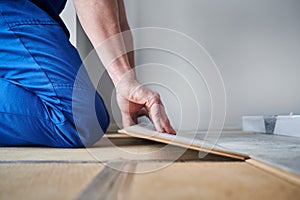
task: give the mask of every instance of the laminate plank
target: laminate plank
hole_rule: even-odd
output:
[[[236,200],[270,199],[275,200],[280,200],[293,199],[298,200],[300,197],[300,187],[290,183],[267,172],[259,169],[244,162],[196,162],[182,163],[178,162],[159,170],[141,174],[134,174],[128,199],[135,200],[142,200],[169,199],[176,200],[187,199],[191,200],[206,199],[216,199],[223,200],[227,199]],[[140,171],[152,167],[152,168],[159,167],[160,163],[139,163],[136,170]]]
[[[177,135],[173,135],[165,133],[160,133],[151,129],[146,125],[136,125],[119,130],[120,134],[121,133],[127,134],[134,137],[146,139],[163,143],[177,146],[181,147],[200,151],[217,155],[230,157],[235,159],[244,160],[248,159],[250,157],[246,154],[242,153],[228,149],[222,147],[209,141],[205,140],[205,135],[201,134],[177,133]]]
[[[197,151],[187,150],[179,147],[171,146],[165,147],[165,144],[155,142],[137,138],[122,135],[118,134],[114,134],[114,137],[110,138],[105,137],[102,139],[92,147],[88,148],[66,149],[39,147],[0,147],[0,164],[3,163],[96,163],[100,162],[105,163],[121,159],[147,161],[153,160],[162,161],[174,161],[172,160],[183,161],[193,160],[206,161],[208,160],[213,161],[233,161],[230,158],[208,154],[203,158],[200,159]],[[110,133],[108,137],[112,137]]]
[[[299,177],[300,175],[300,138],[268,134],[240,132],[235,131],[223,132],[221,133],[215,142],[217,144],[210,144],[206,139],[206,133],[200,132],[192,134],[188,133],[179,133],[179,136],[156,132],[148,126],[142,125],[136,125],[118,131],[132,136],[156,141],[168,144],[172,144],[186,148],[189,148],[209,153],[231,157],[243,160],[246,160],[250,158],[269,164],[293,174]],[[216,133],[208,133],[212,135]]]
[[[79,200],[104,200],[119,199],[123,199],[127,197],[127,191],[130,187],[132,174],[128,172],[134,172],[137,162],[119,161],[117,162],[109,163],[90,183],[81,193],[76,199]]]
[[[218,145],[228,149],[247,154],[252,158],[259,161],[263,162],[299,176],[300,176],[300,138],[294,137],[282,136],[270,134],[238,132],[234,133],[229,133],[222,133],[218,141]]]
[[[39,199],[49,200],[58,199],[74,199],[103,168],[103,165],[99,164],[73,164],[52,163],[48,164],[0,164],[0,200]]]

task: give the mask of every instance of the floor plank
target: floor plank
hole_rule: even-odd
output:
[[[103,165],[97,164],[72,164],[53,163],[49,164],[0,164],[0,200],[39,199],[51,200],[56,199],[74,199],[87,185],[103,168]]]
[[[244,162],[198,162],[194,163],[190,162],[188,163],[174,163],[170,166],[160,170],[148,173],[136,174],[133,177],[129,199],[136,200],[141,200],[170,199],[174,200],[187,199],[235,199],[239,200],[244,199],[271,199],[273,200],[300,199],[300,188],[271,174],[250,165]],[[160,163],[139,163],[136,170],[142,170],[151,166],[154,168]]]
[[[176,136],[157,132],[149,125],[138,124],[118,131],[135,137],[148,139],[164,143],[177,145],[187,148],[194,149],[215,154],[239,158],[246,160],[250,158],[263,162],[289,172],[300,177],[300,138],[283,136],[270,134],[253,133],[238,131],[223,131],[220,135],[211,131],[208,135],[206,132],[182,132],[178,132]]]
[[[87,163],[107,162],[124,159],[145,161],[156,160],[164,161],[165,160],[174,160],[185,161],[189,160],[210,161],[227,161],[225,160],[232,161],[233,159],[222,156],[208,154],[203,158],[199,160],[198,151],[184,149],[180,147],[172,146],[167,146],[164,144],[154,142],[141,139],[124,137],[118,138],[116,136],[109,141],[105,138],[90,148],[65,149],[40,147],[0,147],[0,163],[52,163]]]

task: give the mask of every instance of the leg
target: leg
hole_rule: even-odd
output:
[[[35,145],[56,146],[60,146],[61,142],[62,142],[59,138],[55,133],[54,124],[53,124],[45,111],[45,108],[42,102],[37,96],[30,92],[24,89],[19,86],[15,85],[4,79],[0,79],[0,103],[0,137],[1,135],[0,145],[11,146],[30,146]]]
[[[72,147],[76,147],[84,145],[91,145],[101,138],[107,127],[109,122],[108,115],[100,96],[95,94],[95,90],[86,72],[80,76],[75,87],[74,82],[79,69],[81,65],[81,60],[75,48],[69,43],[68,39],[60,26],[45,13],[27,0],[17,0],[0,5],[0,44],[0,57],[1,61],[0,78],[4,79],[35,96],[41,103],[39,107],[46,114],[52,124],[53,133],[61,141],[59,145],[54,145],[50,142],[51,146]],[[74,120],[73,111],[77,113],[76,118],[81,120]],[[73,95],[73,90],[82,92],[75,92],[76,96]],[[38,132],[46,131],[43,127]],[[95,112],[97,117],[92,117]],[[33,144],[40,144],[32,141]],[[95,104],[95,108],[90,106]],[[1,125],[0,129],[4,129]]]

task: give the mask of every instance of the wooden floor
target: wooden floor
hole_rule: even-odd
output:
[[[101,199],[141,199],[145,200],[162,199],[269,199],[300,199],[300,186],[260,167],[255,166],[248,162],[237,160],[230,158],[208,154],[205,158],[199,159],[197,151],[189,150],[185,152],[179,147],[172,147],[165,150],[163,144],[143,140],[117,134],[107,135],[117,148],[107,141],[103,140],[94,147],[87,149],[74,149],[32,148],[0,148],[0,199]],[[126,152],[135,155],[134,161],[125,161],[126,155],[119,152]],[[126,173],[127,171],[136,173]],[[181,157],[177,156],[183,153]]]

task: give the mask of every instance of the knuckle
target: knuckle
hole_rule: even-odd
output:
[[[160,99],[160,94],[156,92],[153,92],[153,98],[156,99]]]
[[[152,100],[149,100],[153,103],[151,104],[160,103],[161,102],[159,93],[155,92],[153,92],[153,93],[150,99]]]
[[[148,96],[146,103],[146,106],[149,110],[154,104],[161,104],[161,99],[159,93],[155,92],[151,92]]]

